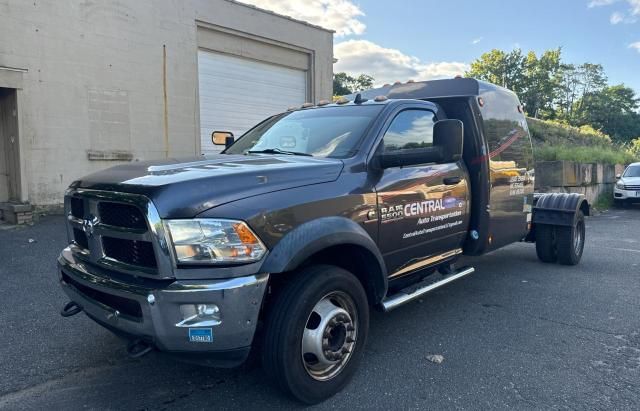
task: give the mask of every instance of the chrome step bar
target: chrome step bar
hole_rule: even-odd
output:
[[[388,296],[381,304],[384,311],[388,312],[404,304],[422,296],[429,292],[441,287],[451,282],[473,273],[476,270],[472,267],[465,267],[437,281],[431,282],[423,286],[420,286],[410,292],[401,291],[391,296]]]

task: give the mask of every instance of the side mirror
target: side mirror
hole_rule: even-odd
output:
[[[213,131],[211,137],[211,139],[214,145],[224,145],[226,148],[232,145],[234,141],[234,137],[233,133],[226,131]]]
[[[615,178],[619,180],[619,178],[620,180],[622,176],[620,175],[622,174],[616,174]]]
[[[439,120],[434,124],[433,139],[433,146],[441,149],[442,153],[441,163],[455,162],[461,159],[463,150],[464,127],[462,121],[455,119]]]

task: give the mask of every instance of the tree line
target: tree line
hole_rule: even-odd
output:
[[[466,76],[483,80],[509,88],[518,94],[528,115],[535,118],[546,120],[554,120],[577,127],[590,126],[612,137],[614,141],[626,143],[640,136],[640,100],[632,89],[622,84],[610,85],[602,65],[591,63],[577,65],[563,62],[561,48],[544,51],[539,57],[533,50],[525,54],[519,48],[509,52],[495,49],[484,54],[472,63]]]

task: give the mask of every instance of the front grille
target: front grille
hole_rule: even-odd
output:
[[[625,190],[640,190],[640,185],[625,185]]]
[[[145,241],[130,240],[103,236],[102,241],[105,256],[128,264],[151,268],[157,267],[153,246],[151,242]]]
[[[65,282],[75,288],[80,293],[91,299],[96,301],[118,311],[122,314],[126,315],[138,321],[142,319],[142,312],[140,304],[137,301],[126,298],[105,293],[85,286],[74,280],[63,272],[62,277]]]
[[[75,197],[71,197],[70,201],[71,213],[74,217],[81,219],[85,218],[84,217],[84,202],[82,198]]]
[[[84,249],[89,249],[88,239],[85,233],[85,232],[80,229],[76,228],[73,229],[74,239],[75,243],[79,246]]]
[[[133,205],[110,202],[100,202],[98,205],[98,210],[101,222],[108,225],[141,230],[147,228],[146,220],[140,209]]]

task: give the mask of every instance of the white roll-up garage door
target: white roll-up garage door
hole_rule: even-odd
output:
[[[291,106],[299,106],[306,101],[307,77],[306,71],[288,68],[261,62],[200,50],[198,54],[199,86],[201,138],[201,150],[203,154],[218,153],[222,147],[212,145],[210,134],[214,131],[232,131],[237,138],[259,122],[272,115],[284,111]]]

